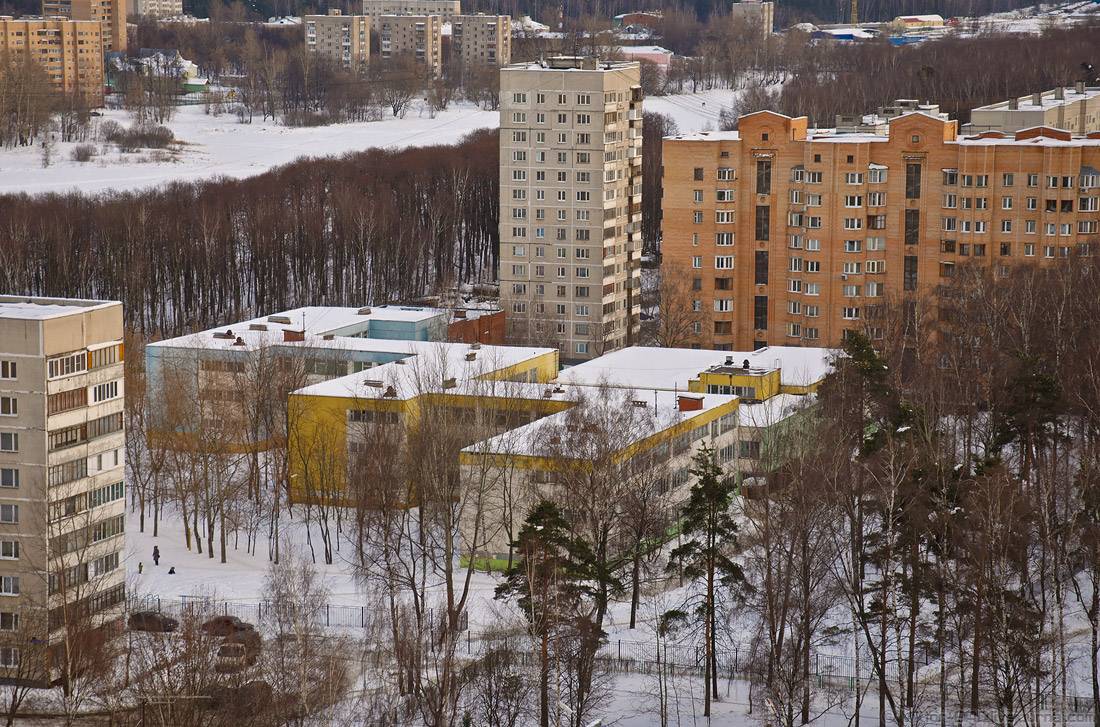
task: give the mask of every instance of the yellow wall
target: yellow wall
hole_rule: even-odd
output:
[[[699,378],[689,381],[690,390],[697,393],[706,393],[708,385],[725,386],[754,387],[756,391],[756,400],[766,400],[780,393],[780,370],[773,371],[758,375],[748,374],[728,374],[705,371],[700,373]]]

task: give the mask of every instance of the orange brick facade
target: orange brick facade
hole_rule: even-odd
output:
[[[739,130],[669,138],[664,141],[662,273],[687,277],[688,299],[669,304],[691,305],[701,313],[692,345],[706,348],[744,350],[765,345],[838,346],[849,328],[882,335],[871,320],[875,306],[897,296],[928,291],[949,279],[956,266],[972,259],[998,267],[1025,261],[1047,262],[1069,255],[1079,243],[1096,239],[1100,212],[1100,133],[1078,138],[1052,128],[959,139],[956,123],[915,112],[891,120],[888,134],[819,134],[807,128],[807,119],[762,112],[740,118]]]

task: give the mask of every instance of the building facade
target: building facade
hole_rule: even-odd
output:
[[[18,671],[22,678],[37,682],[56,677],[55,663],[28,664],[20,651],[32,644],[60,644],[68,629],[95,630],[121,618],[124,596],[124,470],[125,458],[122,306],[114,302],[0,296],[0,680]],[[47,655],[41,651],[31,658],[45,660]]]
[[[637,62],[600,63],[596,58],[552,58],[546,63],[514,64],[501,70],[500,143],[500,279],[502,306],[508,319],[508,341],[558,346],[564,360],[584,360],[636,342],[639,328],[640,307],[642,99]]]
[[[457,15],[451,21],[451,56],[460,59],[463,66],[469,68],[480,66],[500,66],[510,64],[511,54],[511,16],[479,14],[475,15]]]
[[[963,131],[975,133],[988,130],[1010,132],[1041,126],[1056,128],[1078,134],[1100,131],[1100,87],[1087,87],[1084,82],[1079,82],[1073,87],[1058,87],[1048,91],[1011,99],[976,108],[971,113],[971,120]]]
[[[177,17],[183,15],[183,5],[182,0],[133,0],[133,15],[158,18]]]
[[[81,93],[92,106],[102,106],[104,94],[104,67],[101,23],[88,21],[72,21],[62,18],[45,18],[27,17],[16,19],[0,15],[0,55],[9,54],[14,58],[21,56],[35,62],[45,70],[54,86],[65,93]]]
[[[370,19],[364,15],[344,16],[339,9],[330,9],[327,15],[304,15],[303,20],[306,50],[316,54],[353,72],[362,73],[366,71],[369,63],[370,47]]]
[[[757,28],[766,35],[774,32],[774,3],[769,1],[751,0],[742,0],[737,2],[733,2],[730,7],[730,16],[732,20],[744,23],[749,26]]]
[[[377,21],[379,37],[379,55],[383,62],[404,58],[412,58],[416,63],[426,65],[434,75],[440,75],[442,68],[442,21],[439,15],[382,15]]]
[[[42,0],[43,15],[61,17],[79,21],[98,21],[102,26],[102,42],[103,52],[124,52],[127,48],[127,29],[126,20],[128,9],[127,0]]]
[[[741,117],[738,131],[671,137],[664,141],[662,272],[690,280],[685,302],[701,314],[692,345],[720,349],[786,345],[838,346],[850,328],[881,336],[872,318],[886,301],[932,290],[950,279],[958,265],[970,261],[1007,271],[1006,265],[1025,262],[1049,263],[1071,254],[1079,244],[1096,239],[1100,217],[1100,132],[1078,138],[1058,129],[1040,128],[1009,134],[992,132],[960,139],[954,121],[917,111],[890,119],[887,134],[841,134],[808,130],[807,120],[765,111]]]
[[[368,16],[375,23],[384,15],[436,15],[441,17],[445,22],[462,13],[460,0],[364,0],[363,7],[363,14]]]

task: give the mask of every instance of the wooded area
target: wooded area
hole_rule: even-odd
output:
[[[58,295],[122,300],[131,327],[148,337],[175,334],[246,317],[254,310],[278,310],[297,305],[357,305],[419,296],[459,282],[495,279],[498,231],[498,147],[496,131],[477,132],[458,145],[390,151],[377,149],[336,159],[302,161],[253,178],[170,185],[156,190],[91,197],[75,193],[1,198],[0,236],[4,239],[0,288],[35,295]]]

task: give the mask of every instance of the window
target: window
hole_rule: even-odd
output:
[[[771,194],[771,170],[772,168],[770,160],[758,160],[756,164],[756,190],[757,194]]]
[[[1001,231],[1007,233],[1012,231],[1012,220],[1002,220],[1001,225]]]
[[[4,540],[0,542],[0,559],[9,560],[14,560],[18,559],[20,550],[18,541],[12,540]]]
[[[852,284],[842,285],[842,293],[843,297],[859,297],[861,293],[861,286]]]
[[[721,232],[715,234],[715,244],[718,246],[732,246],[734,243],[734,234],[731,232]]]
[[[729,270],[734,268],[734,256],[715,256],[715,268],[721,270]]]
[[[53,486],[63,484],[81,478],[86,477],[88,473],[88,460],[84,458],[48,467],[48,485]]]
[[[19,629],[19,614],[14,612],[0,612],[0,630],[5,631],[14,631]]]
[[[1002,187],[1010,187],[1014,186],[1014,174],[1010,173],[1004,173],[1002,176]]]
[[[806,239],[805,249],[808,251],[820,251],[820,239]]]
[[[858,230],[863,228],[863,222],[861,218],[844,218],[843,225],[845,230]]]
[[[906,245],[916,244],[919,242],[920,232],[920,211],[916,209],[906,209],[904,215],[904,240]]]
[[[955,194],[945,194],[943,200],[942,207],[948,209],[954,209],[958,207],[958,196]]]
[[[731,189],[718,189],[716,192],[716,202],[735,202],[735,190]]]
[[[863,184],[864,176],[862,173],[853,172],[849,172],[845,174],[845,178],[846,184],[852,185],[856,185]]]
[[[735,174],[733,168],[724,167],[722,168],[718,168],[717,173],[717,180],[722,181],[733,181],[735,178]]]
[[[920,164],[911,163],[906,164],[905,195],[907,199],[918,199],[921,195],[921,179],[922,169]]]
[[[948,186],[953,186],[958,184],[958,171],[954,169],[943,169],[943,185]]]
[[[765,251],[755,251],[754,272],[754,280],[756,285],[768,285],[769,252]]]
[[[732,299],[714,299],[714,312],[728,312],[732,310]]]
[[[844,252],[855,253],[861,252],[862,248],[862,240],[844,240]]]
[[[885,206],[886,202],[886,197],[885,192],[871,192],[868,196],[868,206],[877,207]]]
[[[702,266],[701,262],[702,260],[701,256],[692,256],[692,268],[700,269]]]
[[[574,352],[577,354],[588,354],[589,344],[586,342],[577,342],[575,345]]]
[[[859,319],[860,315],[858,307],[842,307],[842,317],[847,320],[852,320]]]
[[[820,295],[820,284],[815,282],[816,283],[805,283],[803,293],[810,296],[815,296]],[[808,312],[807,315],[811,315]]]
[[[866,240],[866,249],[869,251],[882,251],[886,249],[885,237],[868,237]]]
[[[760,459],[761,445],[760,441],[743,440],[739,442],[739,450],[738,455],[740,458],[755,459]]]
[[[0,452],[17,452],[19,449],[19,437],[18,433],[0,432]]]
[[[697,167],[693,169],[693,179],[696,181],[704,181],[704,169]]]
[[[842,270],[843,274],[860,274],[862,271],[862,263],[857,261],[850,262],[844,262]]]
[[[1013,209],[1013,198],[1009,196],[1004,196],[1002,199],[1001,209],[1005,210],[1009,210]]]
[[[10,595],[12,596],[19,595],[20,591],[20,580],[18,576],[2,576],[0,579],[0,595]]]
[[[48,378],[52,379],[67,376],[86,371],[87,367],[87,354],[81,352],[48,360]]]
[[[0,379],[13,379],[17,378],[17,363],[13,361],[0,361]]]
[[[885,183],[887,180],[887,169],[871,169],[868,173],[868,183],[875,184]],[[874,193],[877,194],[884,194],[882,193]]]
[[[18,413],[18,402],[15,397],[7,396],[0,396],[0,416],[16,416]]]
[[[693,222],[696,224],[701,224],[703,221],[703,213],[700,211],[693,211]]]
[[[758,241],[768,241],[770,238],[770,207],[765,205],[758,205],[755,209],[755,239]]]
[[[93,389],[93,403],[97,403],[117,398],[119,395],[119,381],[112,381],[102,384],[96,385]]]
[[[917,287],[918,261],[917,256],[909,255],[904,257],[903,284],[904,291],[915,291]]]
[[[868,260],[865,269],[867,273],[877,274],[878,273],[885,273],[885,260]]]
[[[802,290],[802,281],[798,279],[788,279],[788,284],[787,291],[793,293],[800,293]]]
[[[19,506],[11,504],[0,504],[0,523],[9,524],[14,524],[19,522]]]
[[[716,224],[731,224],[736,222],[736,219],[734,211],[729,210],[725,211],[716,211]]]
[[[20,483],[20,470],[16,468],[0,468],[0,487],[9,488],[18,488]]]
[[[820,261],[814,260],[810,260],[805,262],[805,268],[806,272],[813,273],[820,272]]]
[[[863,206],[863,199],[862,195],[845,195],[844,206],[848,208],[857,208]]]
[[[766,330],[768,326],[768,296],[754,296],[754,328],[757,330]]]

